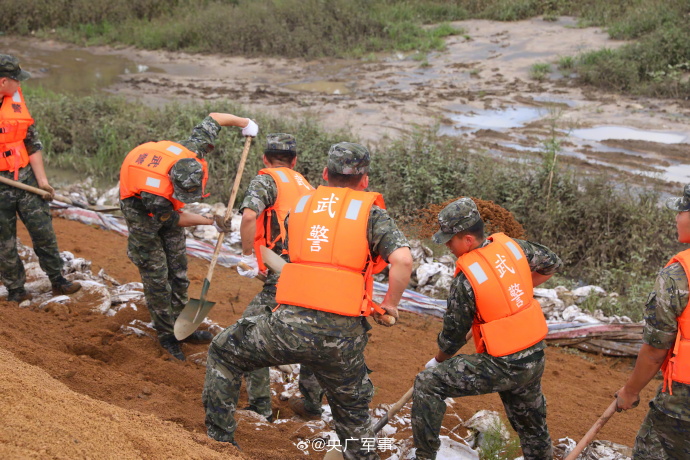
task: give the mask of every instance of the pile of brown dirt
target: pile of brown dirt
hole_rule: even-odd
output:
[[[477,206],[481,217],[485,223],[485,232],[489,235],[501,231],[512,238],[524,238],[525,234],[524,228],[515,218],[511,212],[491,201],[471,197]],[[417,232],[419,238],[430,238],[434,233],[438,231],[438,215],[443,208],[462,197],[457,197],[440,204],[432,204],[427,208],[419,211],[419,216],[413,221],[412,226]]]
[[[47,379],[34,368],[12,364],[12,370],[1,367],[14,362],[3,353],[0,367],[7,382],[32,381],[47,388],[44,396],[38,391],[31,402],[21,402],[31,394],[18,383],[3,383],[0,416],[0,442],[12,450],[4,458],[95,458],[120,457],[122,449],[139,449],[139,457],[152,459],[178,457],[213,458],[203,452],[237,453],[231,446],[205,439],[204,415],[201,399],[205,368],[191,361],[179,362],[171,359],[152,338],[125,335],[120,327],[136,319],[149,322],[147,309],[140,304],[137,311],[123,309],[110,318],[91,311],[83,305],[50,312],[19,308],[16,303],[0,302],[0,349],[13,354],[16,359],[38,368],[57,381]],[[630,370],[630,363],[551,347],[547,351],[547,363],[542,385],[548,401],[548,422],[554,441],[566,436],[579,439],[609,404],[613,393],[623,385]],[[397,401],[413,383],[415,376],[437,350],[436,337],[442,325],[439,319],[402,312],[400,324],[389,329],[375,324],[365,355],[376,390],[371,408]],[[126,237],[62,219],[55,219],[54,224],[61,250],[71,251],[92,261],[94,273],[101,267],[121,282],[139,281],[137,270],[126,257]],[[273,397],[274,414],[282,423],[258,426],[240,413],[237,439],[248,459],[294,459],[305,457],[294,445],[299,439],[305,423],[295,418],[286,402]],[[209,295],[210,300],[218,302],[210,314],[211,319],[223,326],[232,324],[261,287],[260,281],[239,278],[235,270],[217,266]],[[449,431],[481,409],[495,410],[504,415],[500,398],[496,394],[458,399],[447,410],[442,435],[465,435],[463,428]],[[105,434],[115,428],[122,431],[123,446],[95,440],[78,452],[51,435],[33,436],[35,430],[55,431],[58,425],[87,428]],[[631,446],[645,412],[642,407],[613,417],[597,437]],[[208,268],[208,261],[190,258],[191,296],[198,297],[200,286]],[[90,403],[70,411],[51,392],[61,384]],[[183,453],[173,456],[167,448],[156,446],[167,436],[178,438]],[[205,352],[207,346],[184,344],[182,350],[188,355]],[[411,442],[410,427],[392,435],[399,442]],[[110,413],[117,413],[123,423],[133,419],[131,432],[108,417]],[[75,449],[86,441],[86,434],[71,434]],[[135,412],[151,431],[138,431]],[[31,241],[21,226],[18,234],[25,244]],[[642,395],[643,403],[654,395],[651,386]],[[239,407],[246,406],[246,393],[241,390]],[[467,344],[461,352],[472,353],[474,347]],[[401,413],[409,416],[409,405]]]

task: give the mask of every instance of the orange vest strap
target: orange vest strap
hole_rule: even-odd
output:
[[[295,305],[348,316],[369,316],[373,308],[373,274],[378,266],[378,258],[372,261],[366,232],[371,206],[375,203],[385,209],[385,204],[378,193],[357,191],[348,188],[330,187],[318,187],[313,194],[302,196],[291,212],[288,233],[290,263],[285,266],[278,281],[276,299],[278,303]]]
[[[516,242],[502,233],[498,233],[489,237],[490,243],[483,247],[472,250],[459,258],[456,265],[456,276],[461,270],[470,282],[475,295],[476,307],[475,323],[473,329],[477,352],[487,352],[493,356],[503,356],[523,350],[541,341],[547,335],[548,327],[540,306],[533,296],[533,287],[531,271],[525,254]]]
[[[14,180],[18,179],[19,170],[29,164],[29,155],[24,142],[29,128],[34,122],[27,107],[20,88],[11,96],[4,97],[0,109],[0,171],[14,171]]]
[[[672,394],[672,384],[674,381],[690,385],[690,298],[688,303],[681,314],[677,319],[678,323],[678,330],[675,343],[673,348],[669,349],[667,356],[661,368],[664,378],[662,391],[664,392],[668,389],[669,394]],[[681,264],[689,281],[690,281],[690,248],[677,254],[665,265],[668,266],[676,262]]]
[[[259,171],[259,175],[266,174],[273,178],[277,187],[277,197],[275,203],[270,207],[265,209],[257,218],[256,232],[254,240],[254,251],[261,271],[265,271],[266,267],[261,257],[260,246],[265,246],[270,249],[275,248],[276,243],[285,239],[285,231],[284,222],[291,208],[296,204],[300,197],[315,190],[301,174],[287,167],[265,168]],[[271,220],[274,212],[279,223],[280,233],[276,235],[271,235]]]

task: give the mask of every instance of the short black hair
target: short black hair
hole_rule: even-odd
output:
[[[343,174],[327,168],[328,174],[328,183],[330,186],[349,187],[355,187],[366,174]]]
[[[298,153],[284,150],[279,150],[265,149],[264,154],[270,162],[278,161],[287,164],[291,163],[293,159],[295,159]]]
[[[458,233],[461,237],[468,234],[472,236],[479,241],[483,241],[485,238],[485,226],[483,220],[479,219],[477,222],[470,227]]]

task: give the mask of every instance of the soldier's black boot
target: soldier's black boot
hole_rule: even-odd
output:
[[[15,302],[20,303],[25,300],[28,300],[32,298],[32,295],[26,291],[24,287],[20,287],[22,288],[12,289],[8,291],[7,301],[11,301]]]
[[[213,340],[214,336],[211,332],[203,330],[197,330],[189,336],[181,341],[196,344],[200,344],[209,343]]]
[[[52,292],[55,295],[69,295],[75,293],[81,289],[81,285],[77,282],[71,282],[62,276],[60,275],[57,279],[51,280]]]
[[[172,336],[160,338],[159,341],[160,345],[167,351],[175,358],[181,361],[185,361],[186,359],[181,349],[180,343],[175,337],[171,335]]]

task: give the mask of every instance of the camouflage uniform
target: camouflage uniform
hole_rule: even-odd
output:
[[[551,440],[546,423],[546,402],[541,390],[541,378],[545,366],[544,353],[545,343],[541,341],[535,345],[516,353],[501,357],[494,357],[486,353],[467,355],[460,354],[422,372],[416,377],[413,394],[412,423],[417,459],[434,459],[440,446],[439,435],[446,408],[445,399],[464,396],[499,393],[511,425],[519,435],[525,460],[553,458]],[[460,272],[454,279],[451,286],[442,330],[438,337],[439,350],[453,356],[466,342],[466,335],[471,329],[476,312],[475,294],[464,272]],[[560,258],[546,247],[538,244],[515,239],[528,260],[531,271],[546,275],[553,274],[563,266]],[[489,244],[487,239],[482,246]]]
[[[53,282],[61,278],[62,261],[60,257],[55,233],[53,227],[48,203],[36,194],[0,183],[0,276],[5,287],[9,290],[23,289],[26,280],[26,276],[23,264],[17,252],[16,233],[17,214],[26,227],[32,240],[34,249],[42,269]],[[19,81],[26,80],[30,75],[20,69],[16,58],[6,55],[0,55],[0,77],[9,77]],[[34,124],[28,128],[24,142],[29,156],[44,149]],[[17,181],[35,187],[39,187],[31,165],[27,165],[19,170]],[[1,171],[0,176],[14,180],[14,173],[9,171]],[[0,107],[4,101],[0,96]]]
[[[253,178],[249,185],[240,208],[241,213],[246,207],[260,215],[266,209],[272,206],[277,201],[278,190],[274,179],[269,174],[260,174]],[[261,368],[246,374],[246,381],[249,404],[257,409],[257,412],[267,417],[272,416],[270,385],[270,373],[269,368]],[[271,313],[277,304],[275,298],[278,275],[269,269],[267,278],[260,293],[252,300],[243,313],[243,318]],[[305,398],[306,404],[310,411],[316,413],[322,413],[321,402],[324,392],[313,377],[313,373],[305,366],[300,366],[299,388]],[[270,230],[272,236],[281,234],[276,212],[271,214]],[[283,248],[282,241],[278,240],[273,249],[276,254],[281,255]]]
[[[299,363],[308,365],[319,384],[325,390],[334,418],[336,430],[342,446],[347,443],[347,448],[343,453],[345,458],[378,459],[376,452],[364,447],[361,440],[374,437],[368,407],[374,392],[364,360],[363,352],[368,340],[367,332],[371,327],[365,317],[349,317],[291,305],[282,305],[274,314],[243,318],[217,336],[211,344],[208,355],[206,379],[202,398],[206,411],[206,424],[209,436],[219,441],[233,442],[236,425],[234,418],[242,374],[258,368],[284,364]],[[370,212],[367,229],[367,237],[372,255],[380,255],[385,260],[398,248],[409,247],[408,241],[385,210],[373,206]],[[331,166],[331,155],[329,151],[329,169]]]
[[[663,391],[660,383],[656,397],[649,403],[650,409],[636,437],[633,453],[633,459],[673,459],[690,458],[690,385],[674,381],[672,387],[673,395]],[[674,263],[661,270],[656,280],[654,288],[647,301],[645,314],[644,343],[659,349],[669,349],[674,346],[678,329],[677,319],[688,305],[688,278],[680,263]]]
[[[141,276],[146,300],[153,324],[160,340],[172,339],[174,335],[174,322],[188,300],[187,291],[189,283],[187,276],[187,260],[184,228],[178,226],[179,218],[178,212],[174,211],[173,204],[166,198],[143,191],[139,197],[129,197],[119,202],[129,230],[128,243],[128,256],[138,268]],[[194,128],[190,137],[186,140],[177,142],[202,158],[213,149],[213,145],[221,127],[212,117],[207,117]]]

